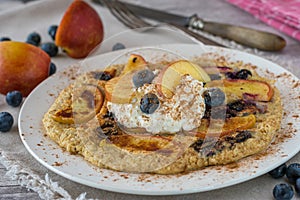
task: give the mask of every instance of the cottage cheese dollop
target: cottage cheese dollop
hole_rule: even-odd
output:
[[[180,83],[176,88],[174,94],[171,99],[167,99],[160,96],[158,90],[157,85],[153,84],[146,84],[136,90],[138,96],[142,96],[147,93],[152,93],[157,95],[160,101],[159,107],[153,114],[145,114],[140,109],[140,99],[137,99],[136,102],[129,104],[118,104],[110,102],[107,105],[110,112],[113,112],[118,122],[119,123],[128,128],[136,128],[138,127],[147,129],[146,131],[154,134],[159,133],[175,133],[183,130],[188,131],[200,126],[202,117],[203,117],[205,110],[205,103],[202,95],[205,90],[202,82],[194,79],[189,75],[184,75],[181,79]]]

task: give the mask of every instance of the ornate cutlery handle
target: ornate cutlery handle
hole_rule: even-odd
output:
[[[233,40],[241,44],[254,48],[267,51],[278,51],[284,48],[287,42],[281,37],[275,34],[263,31],[261,31],[245,27],[226,24],[214,22],[204,21],[197,16],[198,15],[193,15],[190,20],[189,26],[196,29],[202,30],[206,32],[226,38]]]

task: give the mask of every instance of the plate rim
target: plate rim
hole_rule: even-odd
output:
[[[48,78],[35,88],[29,96],[25,100],[20,110],[18,121],[19,134],[22,142],[26,148],[27,151],[39,162],[45,167],[50,170],[59,175],[64,177],[77,183],[83,184],[88,186],[109,191],[122,193],[144,195],[171,195],[188,194],[213,190],[231,186],[240,183],[247,181],[265,174],[267,170],[263,171],[240,181],[231,182],[217,187],[212,186],[205,189],[179,190],[166,190],[158,191],[160,190],[150,191],[147,190],[143,191],[129,188],[123,189],[102,185],[101,187],[97,186],[100,184],[92,184],[84,179],[78,179],[69,174],[65,173],[54,167],[50,165],[38,156],[28,144],[25,139],[22,135],[23,131],[23,124],[22,120],[25,119],[23,115],[27,105],[33,95],[37,92],[53,79],[59,75],[54,73],[54,76]],[[258,56],[244,52],[236,50],[218,47],[210,46],[206,46],[211,50],[221,50],[225,52],[230,54],[235,53],[247,55],[256,59],[262,60],[264,62],[268,62],[277,67],[277,69],[292,75],[294,79],[299,80],[296,76],[287,70],[277,64]],[[134,48],[126,49],[116,52],[110,52],[92,57],[94,58],[100,56],[106,57],[108,55],[112,55],[116,54],[116,56],[121,53],[139,49],[140,47]],[[168,47],[184,45],[185,46],[199,46],[199,44],[179,44],[172,44],[153,46],[149,46],[154,48],[159,47],[168,48]],[[300,146],[299,149],[294,151],[287,157],[283,158],[279,165],[285,162],[293,157],[300,151]],[[70,68],[72,66],[67,66],[66,70]]]

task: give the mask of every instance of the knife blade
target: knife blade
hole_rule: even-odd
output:
[[[174,28],[175,30],[180,32],[188,37],[192,40],[197,43],[199,43],[199,42],[206,45],[210,45],[222,47],[227,47],[220,43],[213,40],[209,39],[205,37],[200,34],[199,34],[194,31],[189,29],[188,27],[182,26],[176,24],[170,23],[166,23],[171,26],[169,27],[172,29]],[[102,0],[92,0],[92,1],[101,5],[101,6],[107,6],[106,4],[104,5],[102,2]],[[119,6],[120,5],[125,6],[122,2],[117,2]],[[126,24],[123,23],[123,21],[120,22],[127,26]],[[128,26],[130,28],[132,28],[132,26]],[[128,9],[126,6],[126,11]],[[139,18],[138,16],[135,17]],[[151,26],[151,24],[148,25]],[[156,27],[155,25],[154,27]],[[145,30],[147,30],[146,28]]]
[[[128,3],[122,1],[122,3],[130,9],[134,13],[142,17],[152,19],[163,22],[191,28],[200,30],[235,41],[243,45],[244,45],[266,51],[278,51],[284,48],[286,44],[285,40],[281,36],[271,33],[257,30],[245,27],[215,22],[206,21],[202,19],[195,14],[190,16],[183,16],[166,12]],[[102,0],[92,0],[98,3]]]
[[[209,39],[191,30],[189,30],[189,28],[175,24],[170,23],[170,25],[180,30],[199,41],[206,45],[210,45],[222,47],[227,47],[215,41]]]

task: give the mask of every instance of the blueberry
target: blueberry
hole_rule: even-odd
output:
[[[6,112],[0,112],[0,132],[8,132],[12,127],[14,121],[13,117],[10,113]]]
[[[146,93],[148,94],[145,94],[142,98],[140,102],[140,108],[143,113],[150,114],[154,113],[155,111],[159,106],[159,100],[157,96],[155,94],[151,93]]]
[[[300,178],[300,164],[298,163],[294,163],[290,164],[287,168],[286,173],[286,175],[288,179],[291,183],[295,183],[298,178]]]
[[[295,185],[295,189],[299,196],[300,194],[300,179],[299,177],[296,181],[294,187]]]
[[[285,175],[287,167],[287,166],[285,163],[281,165],[274,169],[269,172],[269,176],[270,175],[274,178],[276,179],[279,178],[283,177]]]
[[[288,200],[292,199],[292,198],[294,195],[294,191],[291,185],[284,183],[280,183],[282,184],[278,184],[274,187],[273,191],[273,195],[276,200]]]
[[[234,72],[226,72],[225,75],[226,79],[236,79],[236,76]]]
[[[50,63],[49,72],[49,76],[53,75],[56,71],[56,65],[52,62]]]
[[[242,69],[236,72],[227,72],[225,73],[225,77],[228,79],[246,79],[250,76],[252,76],[252,75],[251,71],[250,71],[246,69]]]
[[[225,93],[219,88],[211,88],[206,91],[205,90],[204,96],[205,104],[211,107],[223,105],[223,104],[225,100]]]
[[[7,104],[14,107],[18,107],[22,102],[23,97],[20,91],[18,91],[14,90],[16,91],[11,91],[6,94],[6,100]]]
[[[245,103],[243,101],[239,100],[235,101],[234,101],[230,103],[227,105],[229,109],[229,110],[238,111],[238,112],[243,110],[245,107]]]
[[[103,71],[101,72],[95,73],[94,78],[98,80],[102,80],[107,81],[111,79],[112,77],[110,73]]]
[[[152,71],[148,69],[143,69],[145,70],[141,70],[135,73],[133,77],[133,82],[136,87],[140,87],[144,85],[146,83],[151,83],[155,76],[153,72]]]
[[[51,25],[48,29],[48,33],[53,40],[54,42],[56,34],[58,26],[56,25]]]
[[[117,44],[113,45],[112,50],[113,51],[124,49],[126,48],[124,44],[120,43],[115,43]]]
[[[220,80],[221,78],[222,77],[218,74],[209,74],[210,79],[213,80]]]
[[[26,41],[26,43],[33,44],[31,45],[39,46],[39,45],[41,41],[41,36],[36,32],[32,32],[34,33],[30,33],[27,38]]]
[[[0,40],[0,42],[5,41],[10,41],[12,40],[8,37],[1,37]]]
[[[251,71],[250,71],[246,69],[242,69],[236,73],[236,78],[239,79],[246,79],[250,76],[252,76],[252,75]]]
[[[58,52],[58,48],[55,44],[51,42],[46,42],[48,43],[44,43],[41,45],[41,49],[45,51],[50,57],[52,57],[56,56]]]

